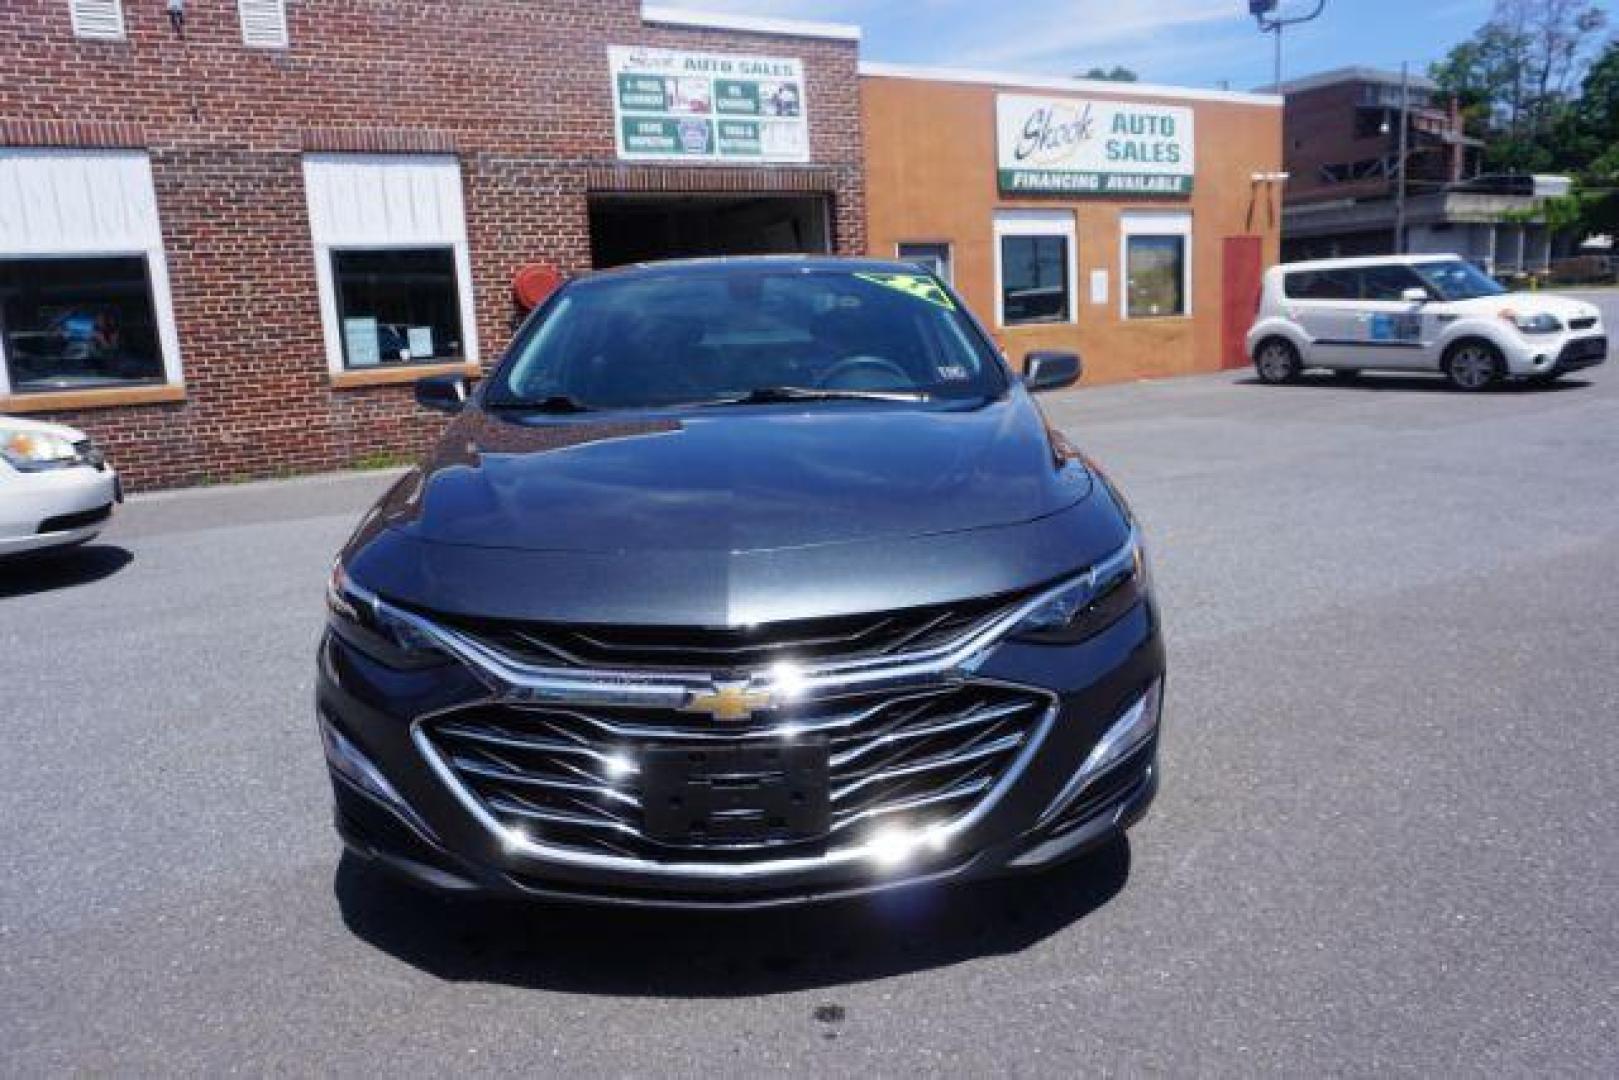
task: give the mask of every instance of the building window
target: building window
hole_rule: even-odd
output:
[[[1003,327],[1073,321],[1076,308],[1073,292],[1077,274],[1074,217],[1070,211],[1028,211],[1001,211],[995,218],[998,324]]]
[[[448,247],[377,250],[333,250],[331,256],[346,367],[352,368],[373,366],[385,362],[419,362],[460,360],[464,358],[453,249]]]
[[[102,258],[0,259],[0,328],[10,387],[15,393],[98,388],[164,381],[164,368],[146,259],[143,255]]]
[[[238,0],[239,15],[243,42],[246,46],[259,48],[284,49],[290,45],[286,17],[285,0]]]
[[[0,229],[0,398],[59,391],[77,392],[180,383],[179,359],[166,265],[149,162],[146,153],[132,151],[28,149],[0,149],[0,221],[11,225]]]
[[[902,242],[897,245],[896,252],[899,260],[917,265],[945,281],[953,283],[953,272],[951,246],[947,243],[932,243]]]
[[[1191,214],[1177,213],[1126,213],[1121,215],[1122,255],[1125,283],[1123,292],[1124,318],[1133,319],[1186,316],[1190,312],[1191,292],[1190,268]]]
[[[474,362],[478,359],[469,257],[465,230],[460,169],[455,158],[437,156],[326,154],[305,157],[304,171],[329,367],[333,373],[429,363]]]
[[[121,0],[69,0],[73,31],[76,37],[86,38],[120,40],[126,36]]]

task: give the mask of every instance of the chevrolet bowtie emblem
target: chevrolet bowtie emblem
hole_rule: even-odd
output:
[[[730,721],[748,719],[756,712],[771,708],[774,696],[770,688],[752,688],[745,682],[728,683],[717,683],[712,690],[692,692],[682,707],[682,711],[708,714],[713,719]]]

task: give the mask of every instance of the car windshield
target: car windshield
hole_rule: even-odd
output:
[[[790,266],[762,268],[757,265],[694,267],[584,279],[567,285],[514,345],[484,399],[489,406],[618,409],[785,400],[845,399],[904,400],[985,398],[1001,394],[1006,384],[998,359],[952,295],[926,272]]]
[[[1464,300],[1505,294],[1506,290],[1497,282],[1472,264],[1461,260],[1448,260],[1436,262],[1416,263],[1413,268],[1426,284],[1444,300]]]

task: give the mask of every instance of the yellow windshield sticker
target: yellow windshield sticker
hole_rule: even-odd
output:
[[[955,310],[955,304],[947,292],[933,279],[925,275],[900,273],[856,273],[854,277],[888,288],[894,289],[921,300],[951,310]]]

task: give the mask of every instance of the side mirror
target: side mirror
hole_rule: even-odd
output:
[[[415,401],[423,408],[453,415],[460,412],[467,401],[468,393],[466,381],[462,376],[450,374],[430,376],[417,380],[414,385]]]
[[[1041,392],[1064,388],[1072,385],[1080,379],[1082,372],[1082,363],[1078,353],[1050,350],[1035,350],[1025,355],[1023,383],[1030,392]]]
[[[1419,286],[1413,286],[1402,290],[1401,299],[1408,302],[1417,303],[1427,303],[1431,298],[1428,290]]]

